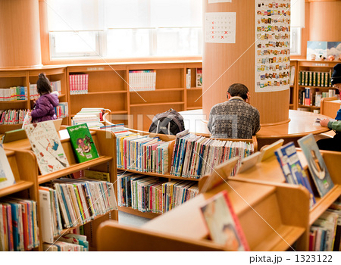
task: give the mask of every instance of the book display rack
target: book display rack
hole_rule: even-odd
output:
[[[87,169],[90,169],[109,173],[110,177],[110,182],[113,183],[116,191],[115,179],[117,174],[116,165],[116,152],[114,135],[105,131],[91,131],[91,135],[99,154],[99,157],[82,163],[77,163],[69,137],[65,129],[59,132],[61,143],[70,166],[54,172],[42,175],[39,174],[37,162],[35,156],[27,139],[20,140],[4,144],[4,147],[16,180],[14,185],[0,190],[0,197],[14,194],[18,192],[25,191],[29,194],[27,198],[38,202],[38,217],[41,218],[39,211],[39,201],[38,192],[39,184],[47,183],[61,177]],[[84,232],[87,236],[91,250],[96,250],[96,245],[95,238],[97,229],[100,223],[108,219],[117,220],[118,218],[117,211],[114,210],[106,214],[96,217],[92,220],[84,225]],[[43,242],[41,241],[38,251],[43,249]],[[61,233],[68,233],[67,228]]]

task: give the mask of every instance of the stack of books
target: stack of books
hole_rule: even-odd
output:
[[[65,234],[59,237],[58,240],[53,243],[44,243],[43,246],[43,250],[46,251],[88,251],[89,249],[89,242],[87,241],[87,237],[84,235],[75,234],[69,233],[70,234]]]
[[[88,128],[98,128],[103,126],[102,122],[100,121],[103,121],[104,108],[82,108],[72,119],[72,125],[76,125],[84,123],[88,124]]]
[[[0,101],[14,101],[23,100],[27,100],[27,87],[21,86],[15,86],[17,87],[4,88],[0,88]]]

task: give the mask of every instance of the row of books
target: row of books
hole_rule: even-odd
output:
[[[23,109],[12,109],[14,110],[9,109],[7,110],[0,110],[0,124],[2,125],[21,124],[23,123],[27,111]]]
[[[171,169],[170,174],[176,176],[188,178],[199,178],[202,176],[210,174],[215,166],[234,157],[240,157],[239,161],[231,174],[233,175],[237,172],[241,159],[250,155],[254,152],[254,147],[252,143],[219,140],[195,135],[185,131],[178,134],[175,142],[171,164]]]
[[[88,251],[89,249],[89,242],[87,241],[87,237],[84,235],[75,234],[69,233],[71,234],[65,234],[58,238],[58,240],[53,243],[44,243],[43,246],[43,250],[46,251]]]
[[[56,107],[54,107],[56,116],[58,117],[56,118],[63,118],[68,116],[68,102],[59,102],[58,106]]]
[[[129,91],[148,91],[155,90],[156,82],[156,70],[129,70]]]
[[[123,173],[118,171],[117,181],[118,185],[118,205],[122,207],[131,207],[142,212],[164,213],[182,204],[197,195],[199,191],[197,182],[180,180],[174,180],[170,181],[164,180],[160,180],[154,177],[127,172]]]
[[[27,87],[21,86],[13,86],[15,87],[5,88],[0,88],[0,101],[14,101],[23,100],[27,100]]]
[[[116,201],[113,184],[109,182],[93,180],[91,179],[74,179],[62,178],[53,181],[53,185],[47,183],[45,188],[42,186],[39,188],[40,204],[42,219],[42,238],[44,242],[50,243],[54,243],[54,237],[60,235],[63,228],[68,228],[84,224],[92,220],[97,216],[102,215],[110,211],[117,209]]]
[[[316,91],[313,94],[313,90],[308,87],[304,88],[306,89],[300,89],[299,92],[299,96],[298,100],[300,105],[321,107],[320,106],[322,97],[323,98],[329,97],[333,97],[337,94],[335,94],[335,89],[329,89],[329,91],[328,92]]]
[[[340,198],[332,204],[313,224],[310,228],[309,239],[309,251],[341,251],[341,204]]]
[[[88,92],[88,74],[74,74],[69,76],[69,83],[70,93],[71,95],[78,94],[87,94]]]
[[[39,231],[37,217],[37,205],[36,201],[13,198],[5,198],[0,203],[0,250],[7,251],[19,251],[30,250],[34,248],[39,246]]]
[[[30,94],[30,98],[31,100],[38,99],[40,95],[39,94],[37,90],[37,84],[30,84],[29,88]],[[52,92],[56,91],[57,92],[60,94],[61,94],[61,81],[59,80],[57,81],[51,81]]]
[[[117,131],[115,133],[116,137],[117,159],[117,168],[123,169],[134,170],[142,172],[152,172],[162,174],[168,173],[168,152],[169,142],[165,142],[161,140],[157,137],[153,137],[145,136],[135,133],[128,131],[122,131],[121,132],[122,128],[116,127]]]
[[[299,85],[308,86],[329,87],[331,87],[331,71],[327,72],[304,71],[303,71],[300,71],[299,74],[298,79],[298,83]]]
[[[198,87],[202,87],[202,68],[196,68],[196,74],[195,72],[196,76],[195,76],[196,78],[196,82],[195,86]],[[186,74],[186,88],[189,89],[191,88],[191,70],[192,69],[188,68]]]

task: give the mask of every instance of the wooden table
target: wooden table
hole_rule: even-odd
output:
[[[329,117],[324,115],[301,111],[293,110],[289,110],[289,122],[277,125],[269,125],[261,126],[260,131],[256,135],[259,149],[264,145],[272,143],[279,139],[284,139],[285,143],[292,141],[296,142],[300,138],[310,133],[314,134],[318,134],[326,132],[330,130],[330,129],[326,127],[322,127],[318,124],[315,123],[316,118],[324,119]],[[184,111],[179,113],[184,117],[185,123],[185,128],[191,132],[207,136],[211,134],[210,133],[207,128],[207,123],[208,119],[207,115],[203,114],[202,109],[198,110]]]

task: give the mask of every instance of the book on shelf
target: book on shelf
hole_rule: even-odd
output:
[[[15,250],[16,251],[31,250],[34,248],[39,246],[39,232],[37,219],[37,204],[35,201],[23,199],[15,198],[4,198],[0,203],[0,250],[11,251]]]
[[[59,102],[58,106],[54,107],[57,118],[63,118],[68,116],[68,102]]]
[[[26,110],[22,109],[10,109],[6,110],[0,110],[0,124],[6,125],[15,124],[23,124],[24,119],[27,112]]]
[[[225,250],[236,251],[245,251],[250,250],[248,244],[241,226],[238,219],[237,215],[235,213],[231,202],[226,191],[222,191],[217,194],[206,202],[200,209],[208,229],[212,241],[218,244],[222,245]]]
[[[46,251],[88,251],[89,249],[89,242],[87,241],[87,237],[84,235],[73,234],[69,233],[70,234],[65,234],[61,236],[53,243],[44,243],[43,246],[43,250]]]
[[[292,184],[299,185],[304,187],[308,190],[309,194],[310,208],[312,208],[316,202],[313,192],[311,187],[306,173],[302,166],[296,151],[296,148],[293,142],[290,142],[285,145],[276,150],[275,149],[275,154],[287,183]]]
[[[186,77],[186,88],[189,89],[191,88],[191,69],[188,68],[187,70]]]
[[[294,85],[295,75],[295,66],[291,65],[293,66],[290,66],[290,79],[289,83],[291,87],[292,86]]]
[[[196,68],[196,87],[202,87],[202,68]]]
[[[46,174],[68,167],[69,163],[66,156],[60,141],[55,125],[53,121],[46,121],[33,124],[29,124],[25,126],[25,130],[33,151],[36,157],[40,171],[42,175]]]
[[[16,101],[27,100],[27,87],[21,86],[12,86],[14,87],[4,88],[0,88],[0,101]]]
[[[194,197],[199,194],[198,187],[198,183],[193,181],[175,180],[168,181],[165,179],[159,179],[156,177],[129,172],[119,171],[117,176],[118,194],[118,205],[121,207],[133,207],[131,208],[142,212],[163,213],[169,211]]]
[[[129,91],[148,91],[155,90],[156,80],[156,70],[129,70]]]
[[[72,119],[71,123],[73,124],[71,125],[76,125],[86,123],[88,126],[88,128],[99,128],[103,126],[103,125],[101,121],[103,121],[103,116],[105,111],[104,108],[82,108]]]
[[[300,71],[299,74],[299,85],[304,86],[324,87],[331,87],[331,71],[327,72],[307,71]]]
[[[70,141],[74,151],[76,158],[77,162],[81,163],[82,162],[88,161],[99,157],[98,153],[90,132],[88,128],[87,124],[83,123],[85,124],[80,124],[67,127],[67,131],[68,131],[70,137]]]
[[[46,235],[44,229],[42,229],[44,242],[52,243],[45,239],[50,239],[54,236],[58,236],[61,232],[61,228],[68,228],[82,225],[92,220],[97,216],[105,214],[110,211],[117,210],[117,205],[113,183],[88,179],[75,179],[61,178],[56,180],[52,183],[45,183],[43,187],[41,185],[39,192],[44,193],[48,196],[48,192],[56,195],[50,200],[50,204],[45,204],[40,207],[45,207],[45,211],[50,216],[44,220],[47,224],[48,230]],[[54,204],[56,207],[52,208]]]
[[[332,212],[339,214],[338,215],[338,219],[335,234],[333,249],[333,251],[341,251],[341,197],[340,197],[326,210]]]
[[[88,74],[70,74],[69,76],[69,80],[70,94],[72,95],[83,94],[87,94],[88,92],[88,78],[89,78]]]
[[[250,155],[254,152],[254,147],[252,143],[245,142],[241,141],[239,142],[217,139],[208,138],[192,134],[187,131],[184,131],[176,135],[176,136],[171,163],[171,175],[188,178],[194,178],[198,179],[202,176],[210,174],[214,167],[234,157],[239,157],[239,160],[232,172],[231,175],[235,175],[240,165],[240,161],[241,159]]]
[[[316,187],[319,194],[322,197],[328,193],[334,186],[334,184],[331,178],[322,156],[317,145],[313,135],[309,133],[309,135],[303,137],[298,140],[298,143],[302,150],[304,154],[308,164],[309,171],[311,175]]]
[[[16,181],[7,157],[6,154],[5,150],[3,148],[2,144],[0,144],[0,189],[2,189],[10,186],[14,184],[15,184]]]
[[[86,169],[85,171],[84,169],[84,178],[90,179],[94,179],[104,181],[110,182],[110,174],[106,172],[97,171],[93,170]]]

